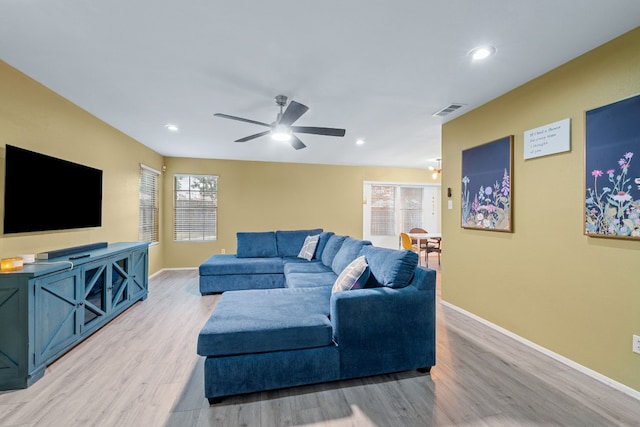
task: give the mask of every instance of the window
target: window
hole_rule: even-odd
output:
[[[141,164],[139,175],[139,241],[144,241],[152,243],[159,243],[159,223],[158,190],[158,179],[160,172]]]
[[[423,189],[418,187],[400,187],[400,214],[402,227],[401,230],[410,230],[413,228],[423,228]]]
[[[395,186],[380,186],[376,185],[371,187],[371,223],[370,234],[376,236],[395,235]]]
[[[179,174],[174,176],[174,241],[200,241],[215,240],[217,236],[217,176],[205,175],[189,175]]]
[[[369,240],[376,246],[391,248],[398,248],[400,243],[399,236],[400,232],[407,232],[414,228],[421,228],[433,233],[440,233],[440,184],[416,183],[380,182],[364,181],[363,186],[363,239]]]
[[[397,234],[396,227],[396,219],[398,219],[402,230],[409,230],[415,227],[423,227],[423,187],[408,187],[392,185],[371,185],[371,222],[370,233],[374,236],[394,236]],[[397,194],[399,196],[396,201]]]

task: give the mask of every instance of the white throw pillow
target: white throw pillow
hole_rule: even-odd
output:
[[[365,256],[360,256],[351,262],[340,274],[334,283],[332,289],[332,293],[340,292],[355,289],[363,289],[370,275],[370,271]]]
[[[301,249],[298,255],[299,258],[302,258],[310,261],[313,257],[316,250],[320,235],[316,235],[312,236],[307,236]]]

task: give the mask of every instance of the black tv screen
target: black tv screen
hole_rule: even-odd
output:
[[[13,146],[6,145],[4,209],[4,234],[15,233],[83,228],[101,226],[102,214],[102,170],[97,169]]]

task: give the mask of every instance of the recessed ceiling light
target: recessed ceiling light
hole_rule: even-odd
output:
[[[168,130],[173,132],[177,132],[179,129],[176,125],[172,124],[166,124],[164,127]]]
[[[356,143],[357,145],[361,145],[366,144],[364,143],[367,142],[362,139],[358,139],[357,141],[356,139]]]
[[[480,46],[471,50],[468,55],[474,60],[482,60],[487,58],[495,54],[497,50],[494,46]]]

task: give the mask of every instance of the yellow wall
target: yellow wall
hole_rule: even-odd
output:
[[[159,169],[162,164],[162,156],[113,128],[0,60],[0,157],[4,158],[5,144],[13,145],[103,170],[103,227],[67,231],[27,233],[0,235],[0,257],[6,257],[27,253],[34,253],[97,242],[138,241],[138,179],[140,162]],[[150,273],[155,272],[163,266],[161,246],[150,247]],[[0,219],[3,215],[4,181],[4,160],[0,164]],[[53,176],[51,181],[43,183],[42,191],[61,191]],[[47,215],[44,211],[36,214]]]
[[[583,235],[585,111],[640,93],[640,28],[582,56],[443,126],[443,188],[452,187],[454,210],[448,210],[443,206],[443,233],[447,251],[443,259],[442,299],[449,302],[636,390],[640,390],[640,355],[631,352],[632,334],[640,335],[640,241],[587,237]],[[508,135],[514,135],[513,204],[514,234],[460,228],[461,151]],[[571,118],[571,152],[523,161],[523,131],[565,119]]]
[[[151,274],[163,268],[180,267],[196,267],[206,258],[224,248],[229,253],[235,252],[235,232],[319,227],[339,233],[357,236],[362,235],[362,181],[433,182],[427,170],[414,169],[332,166],[173,158],[165,158],[113,128],[5,63],[0,61],[0,157],[4,157],[6,143],[103,170],[103,227],[67,231],[26,233],[11,235],[0,234],[0,258],[98,242],[138,241],[138,186],[139,164],[143,163],[158,170],[166,166],[161,183],[161,215],[160,244],[151,246],[149,270]],[[174,173],[219,174],[219,219],[218,240],[214,242],[173,242],[172,179]],[[0,217],[2,217],[4,184],[4,162],[0,161]],[[52,183],[42,183],[51,186],[50,191],[58,190]]]
[[[163,178],[164,217],[168,219],[164,224],[164,255],[166,267],[190,267],[198,265],[211,255],[225,249],[229,254],[236,251],[236,231],[251,231],[282,230],[318,227],[341,234],[362,238],[363,181],[434,182],[426,169],[338,166],[177,158],[165,158],[165,164],[167,168]],[[207,174],[218,175],[218,240],[214,242],[172,242],[173,175],[180,173]]]

